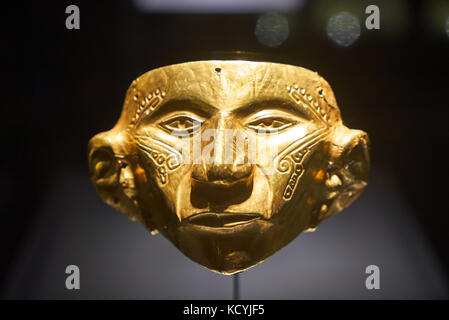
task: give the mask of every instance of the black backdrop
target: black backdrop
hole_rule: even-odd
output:
[[[86,148],[88,139],[96,133],[110,128],[118,118],[125,92],[132,79],[153,68],[178,62],[205,59],[233,58],[232,51],[239,50],[246,52],[245,58],[295,64],[317,71],[325,77],[333,87],[345,121],[350,127],[363,129],[369,133],[372,145],[372,167],[387,167],[399,182],[412,210],[445,266],[449,271],[449,222],[447,206],[447,176],[448,116],[449,37],[431,35],[427,28],[423,14],[426,1],[407,2],[409,24],[400,34],[390,34],[388,30],[368,31],[362,26],[361,38],[349,48],[338,47],[329,40],[313,13],[317,10],[310,1],[298,12],[285,13],[290,23],[290,37],[278,48],[269,48],[259,43],[253,33],[258,14],[145,14],[138,11],[130,1],[75,1],[81,10],[81,30],[65,29],[65,8],[71,2],[59,1],[52,3],[34,2],[4,9],[2,23],[3,98],[0,111],[2,147],[0,174],[1,223],[0,244],[1,259],[0,280],[9,277],[13,260],[25,244],[23,238],[38,218],[36,213],[48,182],[62,168],[76,167],[87,171]],[[364,6],[360,5],[358,14],[363,17]]]

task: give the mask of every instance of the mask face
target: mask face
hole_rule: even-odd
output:
[[[242,61],[199,61],[163,67],[146,73],[133,82],[127,93],[121,117],[113,129],[96,135],[89,143],[89,165],[91,179],[101,197],[109,204],[119,209],[154,233],[159,231],[192,260],[216,272],[230,274],[244,270],[259,263],[286,245],[303,231],[314,230],[321,221],[348,206],[360,193],[366,185],[369,170],[368,137],[364,132],[346,128],[342,123],[334,96],[328,83],[316,73],[299,67],[279,64]]]

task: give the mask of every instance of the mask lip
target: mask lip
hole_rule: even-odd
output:
[[[207,212],[201,212],[189,217],[182,222],[196,225],[210,227],[224,228],[231,227],[248,223],[255,220],[264,218],[263,216],[257,213],[223,212],[214,212],[211,211]]]

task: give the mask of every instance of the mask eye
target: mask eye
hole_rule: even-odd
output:
[[[271,132],[278,132],[283,130],[289,127],[294,124],[294,122],[283,118],[273,117],[266,117],[268,118],[258,119],[253,121],[248,124],[248,127],[256,131],[262,131],[270,133]]]
[[[177,116],[166,120],[160,123],[160,126],[171,133],[177,135],[190,135],[193,131],[198,129],[201,125],[202,121],[193,117],[189,116]]]

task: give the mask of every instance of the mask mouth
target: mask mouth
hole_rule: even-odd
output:
[[[206,227],[219,228],[227,227],[230,228],[240,225],[248,223],[256,220],[263,219],[262,215],[255,213],[240,213],[224,212],[220,213],[212,212],[205,212],[196,214],[184,220],[184,223],[188,223]]]

